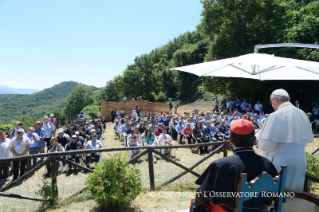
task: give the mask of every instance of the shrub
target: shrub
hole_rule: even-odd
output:
[[[84,108],[82,109],[84,110],[82,110],[84,114],[87,118],[88,115],[90,118],[98,118],[99,116],[99,107],[95,105],[92,105],[88,106]]]
[[[313,155],[310,154],[306,152],[307,160],[307,166],[306,171],[311,174],[317,176],[315,177],[319,177],[319,163],[318,158]],[[311,182],[311,191],[315,191],[319,188],[318,183]]]
[[[43,197],[43,199],[47,200],[47,202],[43,202],[44,206],[46,204],[50,204],[48,205],[52,206],[56,204],[58,199],[57,192],[57,187],[56,185],[54,186],[49,182],[48,181],[43,179],[43,181],[42,179],[43,184],[41,187],[39,184],[40,188],[36,193],[37,194]]]
[[[156,101],[159,102],[163,102],[167,101],[167,99],[166,94],[161,91],[160,91],[156,98]]]
[[[121,154],[110,154],[109,157],[98,163],[95,168],[94,172],[89,174],[85,184],[88,185],[88,191],[91,196],[104,210],[109,211],[109,210],[120,211],[126,208],[129,204],[132,201],[140,194],[141,190],[141,175],[139,170],[133,166],[126,163],[126,157]]]

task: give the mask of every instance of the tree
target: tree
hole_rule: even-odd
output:
[[[66,104],[66,106],[64,110],[64,115],[65,113],[66,117],[69,117],[69,120],[76,115],[80,113],[83,108],[94,103],[94,96],[93,87],[89,87],[81,84],[74,89],[72,91],[67,97]]]

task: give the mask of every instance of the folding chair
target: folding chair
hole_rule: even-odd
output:
[[[273,178],[265,172],[262,173],[253,180],[247,183],[247,174],[242,172],[237,188],[237,194],[252,193],[259,193],[263,192],[268,193],[268,192],[281,194],[275,199],[274,209],[273,207],[270,211],[281,212],[285,187],[285,183],[287,170],[287,166],[283,165],[281,170],[280,175]],[[243,210],[244,201],[251,199],[254,195],[238,195],[236,198],[234,212],[242,212]]]

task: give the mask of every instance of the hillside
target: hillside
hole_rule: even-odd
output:
[[[49,112],[55,109],[61,108],[62,109],[65,105],[65,100],[67,96],[78,84],[77,82],[67,81],[53,86],[53,87],[45,89],[41,91],[34,94],[25,95],[17,94],[0,94],[0,121],[8,122],[12,120],[12,119],[21,115],[24,115],[40,117]]]

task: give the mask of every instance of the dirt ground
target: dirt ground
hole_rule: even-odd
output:
[[[154,165],[156,193],[149,193],[149,177],[148,164],[144,155],[141,163],[133,164],[140,169],[142,174],[142,179],[143,191],[132,204],[134,211],[156,212],[177,211],[189,208],[190,201],[194,196],[194,192],[197,186],[193,183],[197,178],[191,174],[187,174],[174,182],[166,186],[160,185],[184,170],[164,160],[159,160]],[[72,197],[75,193],[85,187],[84,182],[87,175],[80,171],[77,175],[73,174],[69,176],[62,174],[58,176],[58,181],[59,197],[64,199],[58,207],[44,209],[47,211],[95,211],[97,206],[94,201],[86,197],[86,194],[82,194],[76,197]],[[27,196],[40,197],[34,193],[41,187],[43,176],[46,169],[42,168],[31,177],[19,185],[5,192],[8,193],[19,194]],[[0,198],[0,210],[5,211],[44,211],[40,209],[41,203],[33,201],[10,198]],[[181,148],[173,150],[174,160],[188,167],[204,157],[197,154],[191,153],[190,149]],[[107,123],[107,127],[104,136],[103,144],[105,148],[116,147],[123,147],[123,143],[114,137],[113,123]],[[178,108],[178,113],[190,112],[196,109],[202,111],[206,111],[211,109],[210,105],[205,106],[197,105],[186,105]],[[214,155],[193,170],[201,174],[211,162],[223,156],[221,153]],[[316,138],[314,142],[305,147],[307,152],[313,152],[319,145],[319,139]],[[107,153],[103,153],[103,158],[107,157]],[[228,155],[233,154],[229,150]],[[128,158],[128,152],[122,152],[126,154]],[[258,149],[256,153],[261,153]]]

